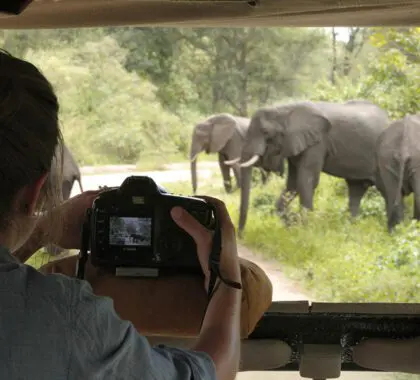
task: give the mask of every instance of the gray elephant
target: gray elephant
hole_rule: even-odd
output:
[[[61,182],[62,200],[65,201],[70,198],[72,188],[75,181],[77,181],[79,185],[80,191],[83,192],[83,189],[81,179],[81,173],[78,165],[73,155],[65,144],[57,145],[55,155],[53,158],[52,166],[49,178],[50,181],[55,181],[58,174],[61,174]],[[62,168],[62,173],[57,172],[57,170],[61,170]]]
[[[378,139],[376,152],[377,166],[377,187],[385,199],[388,229],[390,233],[398,223],[400,223],[404,215],[404,205],[403,198],[414,192],[414,209],[413,218],[420,221],[420,117],[420,113],[417,114],[407,115],[403,118],[392,122],[383,132]]]
[[[259,108],[252,117],[241,156],[241,174],[242,180],[239,225],[238,232],[242,232],[245,226],[249,202],[251,167],[264,165],[265,170],[277,169],[283,159],[287,159],[288,163],[287,184],[276,203],[277,212],[282,215],[287,205],[297,194],[299,195],[301,207],[312,210],[314,192],[318,185],[321,172],[345,179],[349,189],[349,208],[353,217],[358,214],[361,200],[367,189],[375,183],[375,157],[374,150],[377,139],[389,122],[387,113],[376,105],[365,100],[353,100],[346,103],[318,102],[305,101]]]
[[[81,175],[79,167],[73,155],[65,144],[60,144],[56,146],[55,156],[53,157],[51,169],[49,174],[48,181],[52,181],[56,184],[57,178],[61,173],[60,189],[61,187],[61,199],[63,202],[70,198],[70,197],[74,182],[77,181],[81,192],[83,192],[83,188],[81,180]],[[57,255],[63,251],[62,249],[53,245],[46,245],[46,252],[52,255]]]
[[[190,151],[191,172],[193,192],[195,195],[197,188],[197,158],[200,153],[204,151],[208,154],[213,153],[218,153],[219,164],[223,180],[224,187],[227,193],[232,192],[232,187],[230,174],[231,164],[235,176],[238,189],[240,186],[240,169],[237,163],[239,161],[246,132],[249,126],[249,118],[234,116],[228,113],[222,113],[214,115],[199,123],[194,127]],[[267,174],[262,172],[262,180],[264,184],[267,179]]]

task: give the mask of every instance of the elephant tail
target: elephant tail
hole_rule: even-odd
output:
[[[404,124],[402,134],[400,150],[399,149],[400,155],[399,159],[398,178],[398,182],[395,199],[393,204],[395,208],[397,206],[402,202],[403,183],[405,168],[407,161],[408,156],[407,147],[409,143],[408,139],[408,135],[406,132],[406,128]]]

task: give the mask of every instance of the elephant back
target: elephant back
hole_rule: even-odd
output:
[[[329,121],[331,125],[331,129],[328,133],[328,148],[326,166],[327,173],[341,177],[345,173],[345,178],[360,179],[366,179],[374,181],[376,164],[375,151],[378,140],[382,133],[386,128],[389,122],[387,114],[379,107],[368,102],[358,101],[354,101],[349,103],[323,103],[317,105],[321,111]]]
[[[389,119],[386,111],[375,105],[369,102],[355,101],[342,104],[338,103],[321,103],[317,105],[321,111],[328,119],[332,127],[331,134],[337,133],[337,138],[342,138],[344,143],[351,141],[346,139],[351,139],[358,136],[361,143],[375,144],[377,139],[389,124]]]

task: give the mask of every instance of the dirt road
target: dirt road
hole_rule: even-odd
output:
[[[109,166],[101,169],[99,174],[98,169],[90,167],[82,168],[82,179],[84,190],[91,190],[98,189],[99,186],[119,186],[128,175],[144,175],[152,177],[158,184],[190,180],[190,173],[185,164],[172,164],[170,170],[146,172],[135,171],[135,166]],[[270,279],[273,285],[273,301],[282,300],[308,300],[309,298],[297,284],[294,284],[284,276],[278,263],[264,259],[256,255],[244,246],[239,246],[239,252],[240,256],[252,260],[266,272]],[[237,380],[294,380],[301,379],[299,373],[291,372],[245,372],[238,375]],[[349,380],[383,380],[385,376],[373,373],[360,373],[342,373],[340,379]],[[207,165],[200,164],[200,168],[198,174],[201,180],[210,179],[217,165],[216,163],[210,163]],[[75,184],[72,191],[72,196],[76,195],[80,192],[79,187]]]

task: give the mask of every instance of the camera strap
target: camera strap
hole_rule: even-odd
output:
[[[85,219],[83,224],[82,231],[81,248],[79,252],[79,256],[76,265],[76,277],[80,279],[84,279],[85,273],[85,268],[88,258],[89,241],[90,237],[89,223],[92,209],[88,208],[86,212]]]
[[[222,235],[218,217],[216,208],[214,206],[213,210],[216,216],[215,221],[215,229],[212,244],[212,248],[209,257],[209,265],[210,275],[208,291],[208,302],[210,301],[216,289],[217,289],[216,284],[218,278],[224,283],[229,286],[236,289],[242,289],[242,285],[240,283],[228,280],[229,279],[224,278],[220,272],[220,256],[222,248]]]
[[[212,242],[212,246],[211,251],[209,257],[209,266],[210,276],[208,290],[208,299],[206,309],[204,313],[202,318],[201,325],[203,324],[207,309],[212,297],[217,289],[221,282],[225,283],[227,285],[236,289],[242,289],[242,285],[240,283],[228,280],[223,277],[220,272],[220,258],[222,247],[222,235],[221,230],[218,219],[217,210],[213,205],[213,211],[215,214],[215,228]],[[219,282],[216,281],[219,279]]]

